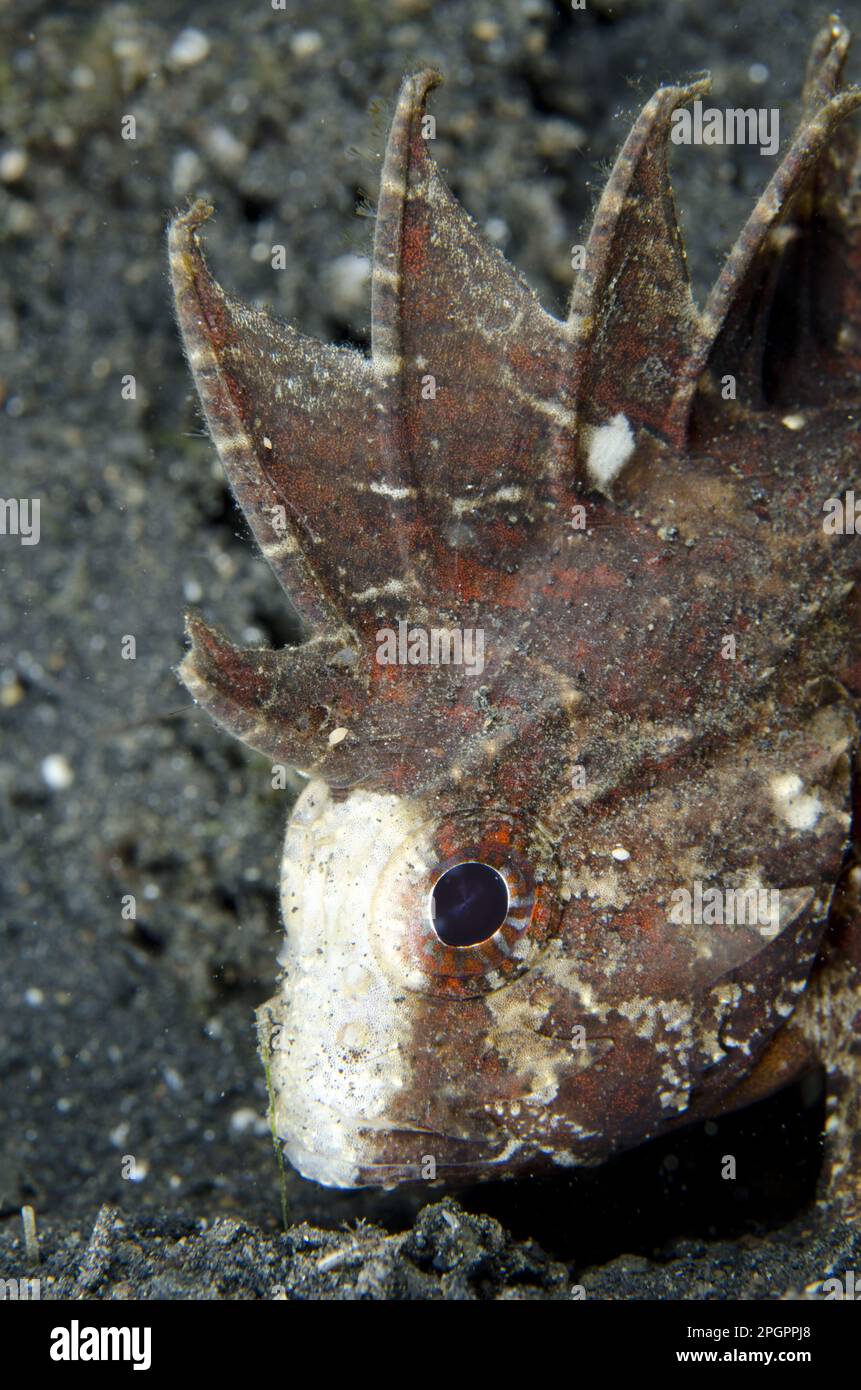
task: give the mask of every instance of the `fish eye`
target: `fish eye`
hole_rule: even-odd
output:
[[[497,869],[487,863],[472,860],[456,864],[446,870],[435,883],[430,893],[430,917],[436,936],[446,946],[461,948],[478,945],[492,937],[504,923],[509,913],[510,897],[507,881]]]
[[[386,861],[377,871],[370,908],[372,946],[384,970],[410,990],[429,997],[467,999],[495,991],[530,970],[560,930],[563,917],[562,877],[554,846],[539,823],[486,806],[460,808],[414,824],[395,845],[388,847]]]

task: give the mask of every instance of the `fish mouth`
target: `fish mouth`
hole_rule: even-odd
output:
[[[286,1157],[302,1176],[327,1186],[346,1188],[369,1186],[392,1187],[402,1183],[447,1179],[466,1180],[506,1162],[521,1145],[494,1127],[497,1132],[456,1132],[408,1121],[346,1113],[320,1100],[300,1118],[296,1117],[282,1136]]]

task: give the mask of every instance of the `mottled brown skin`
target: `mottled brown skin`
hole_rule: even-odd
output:
[[[371,357],[313,342],[228,296],[207,274],[196,235],[209,210],[198,203],[171,226],[171,261],[180,325],[212,435],[262,549],[308,626],[308,642],[283,651],[239,650],[194,616],[181,678],[217,722],[278,762],[291,763],[342,797],[385,792],[426,817],[432,853],[423,878],[383,905],[395,925],[387,948],[403,967],[410,1039],[395,1048],[406,1082],[376,1124],[362,1129],[345,1184],[410,1179],[430,1152],[442,1177],[529,1172],[557,1163],[593,1163],[676,1125],[749,1103],[821,1060],[830,1078],[826,1195],[856,1217],[861,1203],[861,915],[850,821],[861,680],[858,591],[861,538],[823,530],[823,502],[861,484],[861,173],[852,121],[861,93],[839,89],[849,35],[832,19],[813,45],[801,126],[701,312],[692,303],[665,155],[673,110],[707,92],[707,83],[660,89],[637,120],[603,192],[565,324],[549,316],[445,189],[421,132],[431,72],[404,81],[383,169],[375,240]],[[480,947],[445,947],[420,906],[444,866],[474,856],[511,872],[533,917],[524,934],[509,923]],[[696,881],[730,890],[754,883],[780,889],[783,911],[776,937],[745,926],[672,926],[669,894]],[[378,665],[376,631],[399,622],[485,630],[486,668],[479,679],[452,667]],[[617,420],[634,447],[611,479],[599,474],[596,432]],[[302,999],[261,1013],[262,1049],[267,1060]],[[342,1065],[374,1066],[359,1046]],[[572,525],[576,505],[586,507],[586,529]]]

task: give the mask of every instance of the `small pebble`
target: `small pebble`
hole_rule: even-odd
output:
[[[22,178],[27,168],[28,160],[26,153],[18,149],[12,149],[5,152],[0,158],[0,179],[5,183],[15,182]]]
[[[10,678],[0,679],[0,704],[5,708],[11,708],[21,702],[25,694],[24,687],[14,674]]]
[[[178,151],[173,161],[171,173],[172,190],[175,196],[179,198],[183,197],[193,190],[200,181],[203,174],[203,166],[197,153],[189,148]]]
[[[61,754],[51,754],[43,759],[41,765],[41,775],[46,784],[53,790],[63,790],[71,786],[74,780],[74,772],[65,756]]]
[[[203,61],[209,54],[211,46],[208,37],[201,31],[193,27],[189,27],[180,33],[169,50],[168,57],[168,64],[176,69],[185,69],[196,65]]]
[[[509,239],[510,233],[510,229],[504,219],[497,217],[491,217],[485,224],[485,232],[489,239],[497,245],[502,245]]]
[[[217,124],[203,134],[202,142],[209,156],[221,169],[229,171],[238,169],[247,158],[248,152],[246,145],[239,139],[225,125]]]
[[[551,118],[542,122],[538,130],[536,142],[536,150],[539,155],[546,158],[568,156],[584,147],[587,137],[583,128],[572,122],[561,118]]]
[[[291,49],[295,57],[304,58],[312,56],[318,52],[323,46],[323,39],[320,33],[314,30],[308,29],[296,31],[291,41]]]
[[[261,1117],[255,1110],[249,1107],[243,1107],[233,1112],[230,1118],[230,1132],[236,1135],[250,1133],[261,1135],[269,1132],[269,1122],[265,1117]]]
[[[367,288],[371,273],[371,266],[368,256],[349,253],[338,257],[328,265],[326,276],[329,301],[336,312],[346,317],[358,312],[366,312],[367,302]]]

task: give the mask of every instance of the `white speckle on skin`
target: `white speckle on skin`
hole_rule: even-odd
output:
[[[373,482],[368,483],[368,489],[373,493],[388,497],[393,500],[402,500],[416,496],[416,488],[408,486],[396,486],[383,482]]]
[[[771,793],[777,812],[792,829],[799,831],[808,831],[814,828],[824,808],[821,801],[814,795],[804,794],[802,780],[797,774],[789,773],[771,778]]]
[[[372,586],[362,591],[353,591],[352,598],[360,602],[377,599],[388,594],[401,594],[405,592],[405,586],[402,580],[395,578],[387,580],[382,586]]]
[[[689,1091],[685,1089],[678,1092],[674,1090],[664,1090],[660,1092],[658,1098],[662,1107],[666,1110],[672,1110],[682,1112],[687,1109],[689,1098]]]
[[[517,502],[522,500],[523,494],[522,489],[516,485],[504,485],[497,489],[493,494],[487,495],[481,493],[471,498],[460,498],[452,499],[451,506],[455,515],[459,517],[474,510],[482,505],[503,502]]]
[[[623,413],[619,413],[608,423],[597,427],[592,434],[587,461],[587,473],[598,491],[606,491],[616,479],[635,449],[635,440],[629,421]]]

